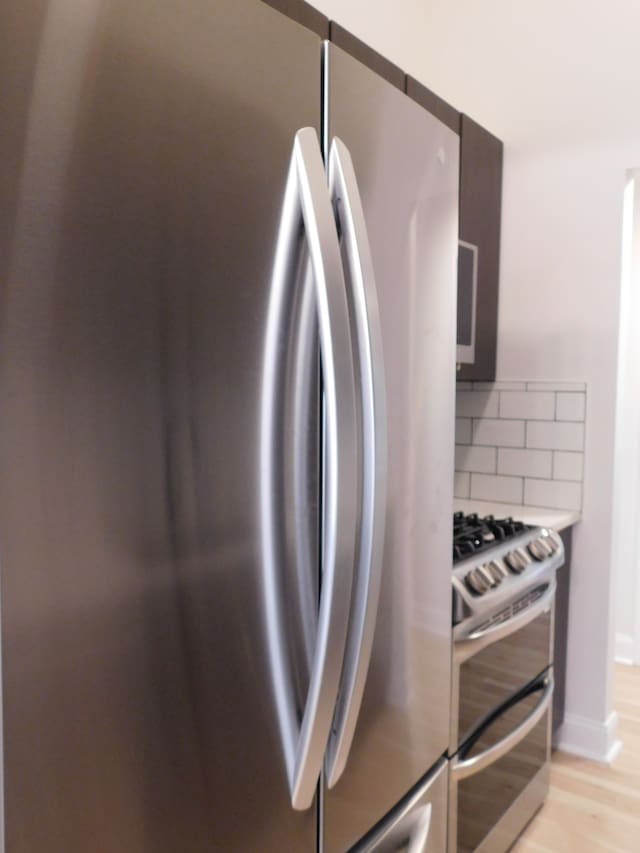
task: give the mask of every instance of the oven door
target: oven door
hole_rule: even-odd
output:
[[[510,617],[503,621],[490,620],[487,627],[478,628],[464,640],[455,642],[453,652],[452,704],[451,710],[450,755],[455,754],[462,743],[499,707],[533,681],[550,666],[553,660],[554,602],[556,584],[555,579],[545,587],[531,589],[517,601]]]
[[[449,851],[460,853],[505,853],[542,804],[548,789],[551,712],[553,689],[553,674],[550,668],[504,702],[464,741],[450,766],[450,820]]]

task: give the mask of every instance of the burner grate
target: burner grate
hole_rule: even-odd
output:
[[[482,518],[475,513],[467,515],[461,512],[455,512],[453,519],[453,559],[455,563],[473,554],[478,554],[487,550],[497,544],[519,535],[531,528],[521,521],[517,521],[510,517],[498,519],[491,515]]]

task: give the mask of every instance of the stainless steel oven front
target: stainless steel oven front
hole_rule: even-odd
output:
[[[554,577],[549,582],[530,589],[467,636],[454,643],[452,710],[450,741],[449,853],[502,853],[508,849],[541,805],[548,789],[553,678],[552,664],[555,582]]]

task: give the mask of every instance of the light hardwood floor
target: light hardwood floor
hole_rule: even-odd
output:
[[[615,680],[615,707],[619,716],[619,736],[623,743],[622,751],[610,766],[575,758],[565,753],[555,752],[552,759],[551,788],[547,801],[513,849],[513,853],[613,853],[640,853],[640,667],[616,665]]]

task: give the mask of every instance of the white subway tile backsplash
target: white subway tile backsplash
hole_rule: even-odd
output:
[[[553,475],[554,479],[569,481],[582,482],[583,478],[584,458],[583,453],[577,452],[554,451],[553,456]]]
[[[560,421],[568,421],[583,422],[585,419],[586,397],[584,393],[574,392],[559,392],[556,396],[556,419]]]
[[[492,382],[457,382],[456,455],[456,471],[455,494],[460,497],[521,503],[552,508],[580,510],[582,501],[582,485],[584,473],[584,447],[587,385],[580,382],[505,381]]]
[[[557,480],[543,480],[526,478],[524,489],[524,503],[531,506],[537,506],[557,509],[580,510],[582,503],[582,483],[564,482]]]
[[[523,478],[472,473],[471,477],[470,498],[474,499],[520,504],[523,500]]]
[[[527,423],[526,444],[527,448],[573,451],[582,451],[584,444],[584,423],[559,422],[531,421]]]
[[[505,475],[551,478],[552,474],[552,450],[537,450],[510,448],[498,448],[498,457],[497,473]]]
[[[525,421],[505,420],[486,418],[481,418],[473,420],[472,439],[472,444],[477,445],[516,447],[524,447],[525,441]]]
[[[472,391],[459,391],[456,396],[456,415],[466,417],[496,417],[498,413],[499,392],[476,391]]]
[[[471,444],[472,428],[472,420],[469,418],[456,417],[455,430],[455,444]]]
[[[470,498],[470,474],[465,472],[460,472],[456,471],[454,478],[454,496],[457,498]]]
[[[461,472],[496,473],[496,466],[497,452],[496,448],[490,447],[484,447],[457,445],[455,449],[455,470]]]
[[[553,392],[520,392],[500,391],[499,414],[500,418],[530,419],[545,420],[553,420],[555,411],[555,396]]]

